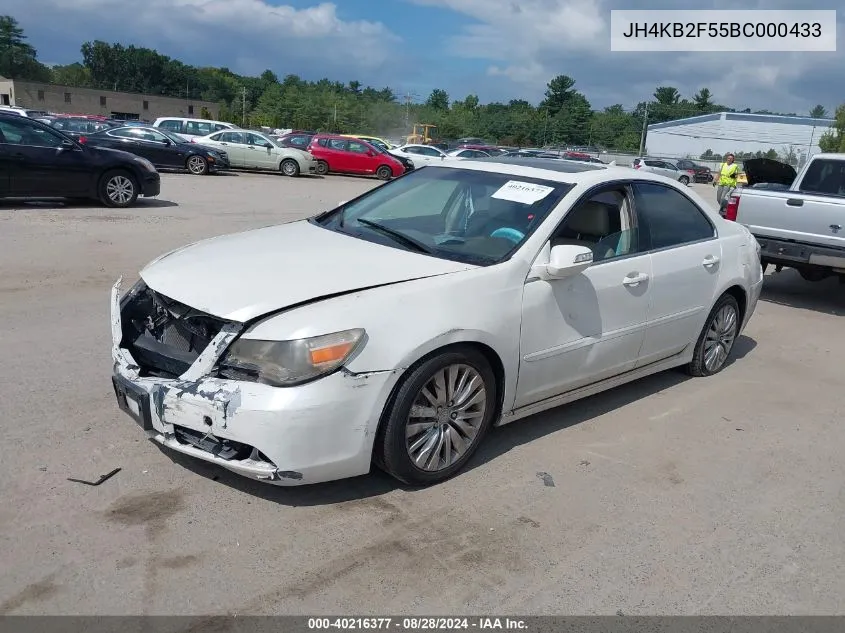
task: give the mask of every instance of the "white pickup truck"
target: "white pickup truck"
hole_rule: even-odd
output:
[[[845,284],[845,154],[816,154],[796,176],[784,169],[785,165],[771,161],[760,165],[755,174],[754,161],[747,161],[745,167],[750,186],[733,191],[722,212],[726,219],[744,224],[756,238],[761,248],[761,261],[764,271],[768,265],[775,265],[778,271],[785,267],[795,268],[803,278],[809,281],[817,281],[836,275]],[[794,176],[790,185],[783,181],[789,175]]]

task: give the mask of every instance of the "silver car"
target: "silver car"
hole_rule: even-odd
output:
[[[197,138],[193,142],[215,149],[225,151],[228,155],[231,168],[280,171],[284,175],[294,177],[303,174],[314,174],[316,167],[316,162],[312,154],[303,150],[281,146],[273,137],[255,131],[237,129],[218,131],[204,137]]]
[[[689,173],[680,169],[674,164],[664,159],[642,158],[635,158],[632,163],[632,168],[657,174],[671,178],[685,185],[689,184],[691,180]]]

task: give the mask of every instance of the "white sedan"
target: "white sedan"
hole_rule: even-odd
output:
[[[282,146],[274,137],[248,130],[221,130],[204,137],[196,138],[193,142],[224,151],[228,154],[231,168],[277,171],[287,176],[295,177],[301,174],[315,173],[317,163],[313,155],[304,150]]]
[[[412,161],[416,167],[421,167],[430,164],[438,164],[447,158],[447,154],[438,148],[429,145],[413,144],[407,144],[390,150],[390,154],[397,154]]]
[[[118,404],[157,442],[173,450],[273,485],[300,485],[366,474],[374,463],[406,484],[424,485],[442,481],[463,469],[490,429],[660,371],[682,366],[694,376],[709,376],[725,368],[735,342],[755,310],[763,281],[757,242],[742,225],[724,220],[700,197],[675,181],[630,169],[571,162],[510,159],[506,162],[452,161],[410,173],[314,218],[197,242],[158,258],[140,272],[141,279],[121,298],[120,280],[112,291],[113,382]]]

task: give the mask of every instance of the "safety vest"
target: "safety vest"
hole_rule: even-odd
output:
[[[731,164],[722,163],[720,167],[720,176],[718,184],[721,186],[736,186],[737,182],[738,166],[735,162]]]

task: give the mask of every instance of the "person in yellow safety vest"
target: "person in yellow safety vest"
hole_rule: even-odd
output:
[[[737,184],[738,166],[735,162],[735,158],[734,154],[730,153],[726,155],[725,162],[721,164],[719,169],[718,178],[714,179],[713,185],[717,187],[717,203],[721,205],[725,196],[733,189],[735,189]]]

